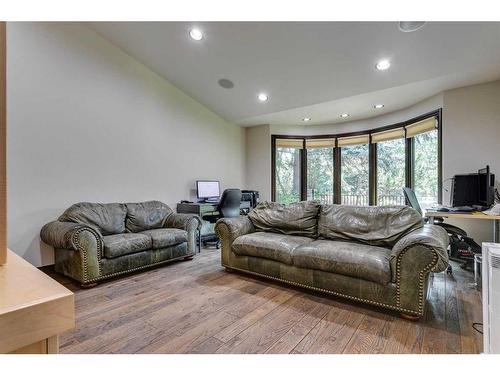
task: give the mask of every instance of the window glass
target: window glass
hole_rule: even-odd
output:
[[[377,143],[377,205],[405,205],[405,200],[403,192],[405,185],[405,140],[402,138]]]
[[[414,156],[413,169],[414,189],[417,197],[422,208],[428,208],[438,204],[438,131],[434,130],[426,133],[419,134],[413,137],[414,143]]]
[[[333,148],[313,148],[307,150],[307,200],[318,200],[322,203],[327,204],[331,204],[334,202],[333,197],[333,179],[334,177]]]
[[[301,181],[300,172],[300,149],[296,148],[280,147],[276,147],[276,172],[275,176],[276,184],[275,188],[276,190],[276,200],[277,202],[286,204],[300,201],[300,185]]]
[[[341,148],[341,196],[342,204],[349,205],[369,205],[369,148],[368,144],[363,144],[361,145],[346,146]]]

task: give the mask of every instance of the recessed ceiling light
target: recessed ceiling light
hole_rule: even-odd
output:
[[[260,101],[264,102],[268,100],[268,95],[264,93],[259,93],[257,97],[259,101]]]
[[[384,107],[384,104],[377,104],[375,105],[374,106],[375,109],[380,109]]]
[[[197,28],[194,28],[189,31],[189,33],[190,37],[194,40],[199,41],[203,39],[203,34],[201,30]]]
[[[311,121],[311,118],[306,117],[306,118],[301,119],[305,122],[307,122]]]
[[[403,32],[412,32],[417,30],[423,27],[426,23],[425,21],[402,21],[400,22],[399,23],[399,30]]]
[[[386,59],[382,60],[379,60],[381,61],[377,62],[376,66],[375,66],[377,70],[387,70],[391,65],[390,61]]]
[[[340,115],[341,118],[345,118],[349,117],[349,114],[348,113],[344,113]]]

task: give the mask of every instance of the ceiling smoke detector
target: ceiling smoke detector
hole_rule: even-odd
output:
[[[425,21],[400,21],[399,24],[399,30],[403,32],[413,32],[423,27],[426,23]]]
[[[221,79],[219,79],[218,82],[219,86],[226,89],[230,89],[234,87],[234,83],[231,80],[223,78]]]

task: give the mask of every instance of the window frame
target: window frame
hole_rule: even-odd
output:
[[[334,203],[341,204],[341,158],[342,148],[338,146],[338,139],[344,137],[348,137],[368,134],[370,136],[369,151],[369,205],[377,205],[377,143],[371,143],[371,134],[379,132],[407,126],[434,116],[437,120],[438,148],[438,203],[442,205],[442,108],[435,110],[402,122],[363,131],[333,134],[309,135],[304,136],[298,135],[289,135],[271,134],[271,198],[274,202],[276,198],[276,141],[279,139],[300,139],[303,143],[303,147],[300,151],[301,179],[301,185],[300,189],[301,193],[300,200],[307,200],[307,163],[306,140],[311,139],[335,138],[335,147],[333,153],[334,177],[333,183],[334,189]],[[413,171],[415,150],[414,149],[414,137],[405,139],[405,185],[410,188],[414,188],[414,178]]]

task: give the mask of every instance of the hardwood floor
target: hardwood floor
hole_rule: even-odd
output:
[[[482,336],[472,328],[472,323],[482,321],[480,293],[466,285],[472,280],[471,273],[462,270],[455,264],[453,277],[442,273],[434,275],[429,293],[430,298],[425,316],[418,322],[403,320],[397,314],[331,297],[236,273],[227,273],[220,265],[219,250],[206,248],[192,260],[177,263],[103,283],[92,289],[81,289],[67,278],[50,273],[76,293],[76,329],[60,337],[60,353],[479,353],[482,349]]]

